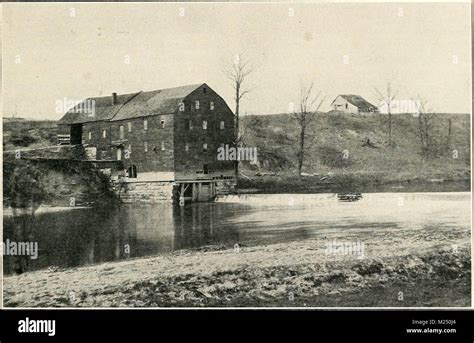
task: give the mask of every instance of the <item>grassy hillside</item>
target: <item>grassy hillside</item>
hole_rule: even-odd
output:
[[[418,118],[411,115],[394,115],[392,127],[395,146],[391,148],[387,146],[387,115],[380,114],[363,116],[337,113],[319,113],[307,130],[307,146],[303,168],[304,177],[300,181],[297,177],[297,154],[299,129],[294,119],[289,114],[242,116],[245,146],[257,147],[259,164],[242,163],[240,170],[243,175],[239,181],[240,188],[257,188],[269,191],[322,191],[332,189],[332,185],[343,185],[343,188],[352,188],[346,184],[384,184],[394,182],[430,181],[434,179],[455,180],[470,180],[470,129],[469,114],[436,114],[433,123],[432,133],[435,143],[436,156],[427,156],[422,153],[418,132]],[[56,144],[57,127],[55,121],[3,120],[3,150],[13,150],[26,147],[33,148]],[[451,139],[448,147],[448,122],[451,118]],[[371,141],[371,146],[364,145],[367,139]]]
[[[4,151],[26,148],[35,148],[48,146],[57,144],[57,127],[55,121],[39,120],[13,119],[3,119],[3,147]]]
[[[378,114],[365,116],[336,113],[324,113],[318,115],[307,129],[307,140],[303,173],[316,175],[307,175],[301,186],[330,179],[337,183],[346,179],[381,183],[420,180],[427,180],[439,178],[454,180],[470,179],[470,154],[469,139],[470,129],[469,116],[464,114],[436,114],[433,121],[432,133],[434,140],[435,156],[428,156],[422,153],[418,132],[418,118],[408,114],[393,116],[392,135],[395,146],[391,148],[387,146],[387,115]],[[259,166],[253,166],[247,163],[242,165],[241,170],[244,175],[241,181],[242,187],[268,188],[268,183],[287,182],[296,186],[299,181],[293,180],[297,173],[297,153],[299,138],[299,129],[294,119],[287,113],[277,115],[253,116],[243,117],[245,146],[258,147]],[[451,139],[448,147],[448,119],[451,119]],[[259,174],[276,173],[271,176],[258,177]],[[371,146],[364,145],[367,139],[371,141]]]

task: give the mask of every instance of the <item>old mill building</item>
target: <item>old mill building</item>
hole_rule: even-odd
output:
[[[234,141],[234,114],[221,96],[204,83],[165,89],[107,96],[89,98],[70,109],[59,121],[60,142],[68,144],[84,146],[88,159],[95,161],[120,161],[124,173],[122,179],[127,185],[121,196],[129,201],[168,198],[173,191],[173,198],[177,197],[182,200],[205,201],[214,197],[222,181],[233,182],[233,161],[218,161],[217,150],[220,146],[232,145]],[[164,185],[170,186],[163,193]]]

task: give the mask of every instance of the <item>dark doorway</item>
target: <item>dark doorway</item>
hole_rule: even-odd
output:
[[[205,174],[209,174],[209,169],[208,164],[204,164],[203,167],[203,173]]]
[[[128,177],[131,178],[137,178],[137,169],[136,165],[131,165],[128,169]]]
[[[71,125],[70,134],[70,144],[74,145],[77,144],[82,144],[82,124],[73,124],[75,125]]]

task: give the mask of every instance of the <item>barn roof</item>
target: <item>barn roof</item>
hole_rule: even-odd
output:
[[[70,109],[66,113],[59,121],[58,124],[71,124],[101,121],[113,121],[139,117],[158,114],[167,114],[175,112],[177,107],[182,100],[192,92],[204,84],[197,84],[151,91],[142,91],[134,93],[118,95],[116,103],[112,105],[112,97],[110,96],[88,98]],[[94,102],[94,115],[83,109],[92,103],[92,99]]]
[[[364,111],[369,111],[370,108],[374,109],[378,108],[377,107],[373,105],[360,96],[358,95],[347,94],[345,95],[338,95],[350,103],[358,108],[359,110]]]
[[[134,118],[148,115],[165,114],[174,113],[182,100],[187,96],[204,84],[196,84],[194,85],[189,85],[178,87],[159,90],[144,92],[140,92],[133,100],[126,103],[111,120],[113,121]]]

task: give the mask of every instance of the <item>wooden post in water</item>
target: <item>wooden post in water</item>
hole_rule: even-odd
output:
[[[212,182],[210,184],[210,199],[211,201],[214,200],[215,192],[215,184],[216,183]]]
[[[192,186],[192,202],[196,202],[198,198],[197,194],[197,190],[196,183],[193,183]]]
[[[180,206],[184,206],[185,204],[184,191],[185,193],[184,183],[181,183],[181,188],[179,198],[179,204]]]

